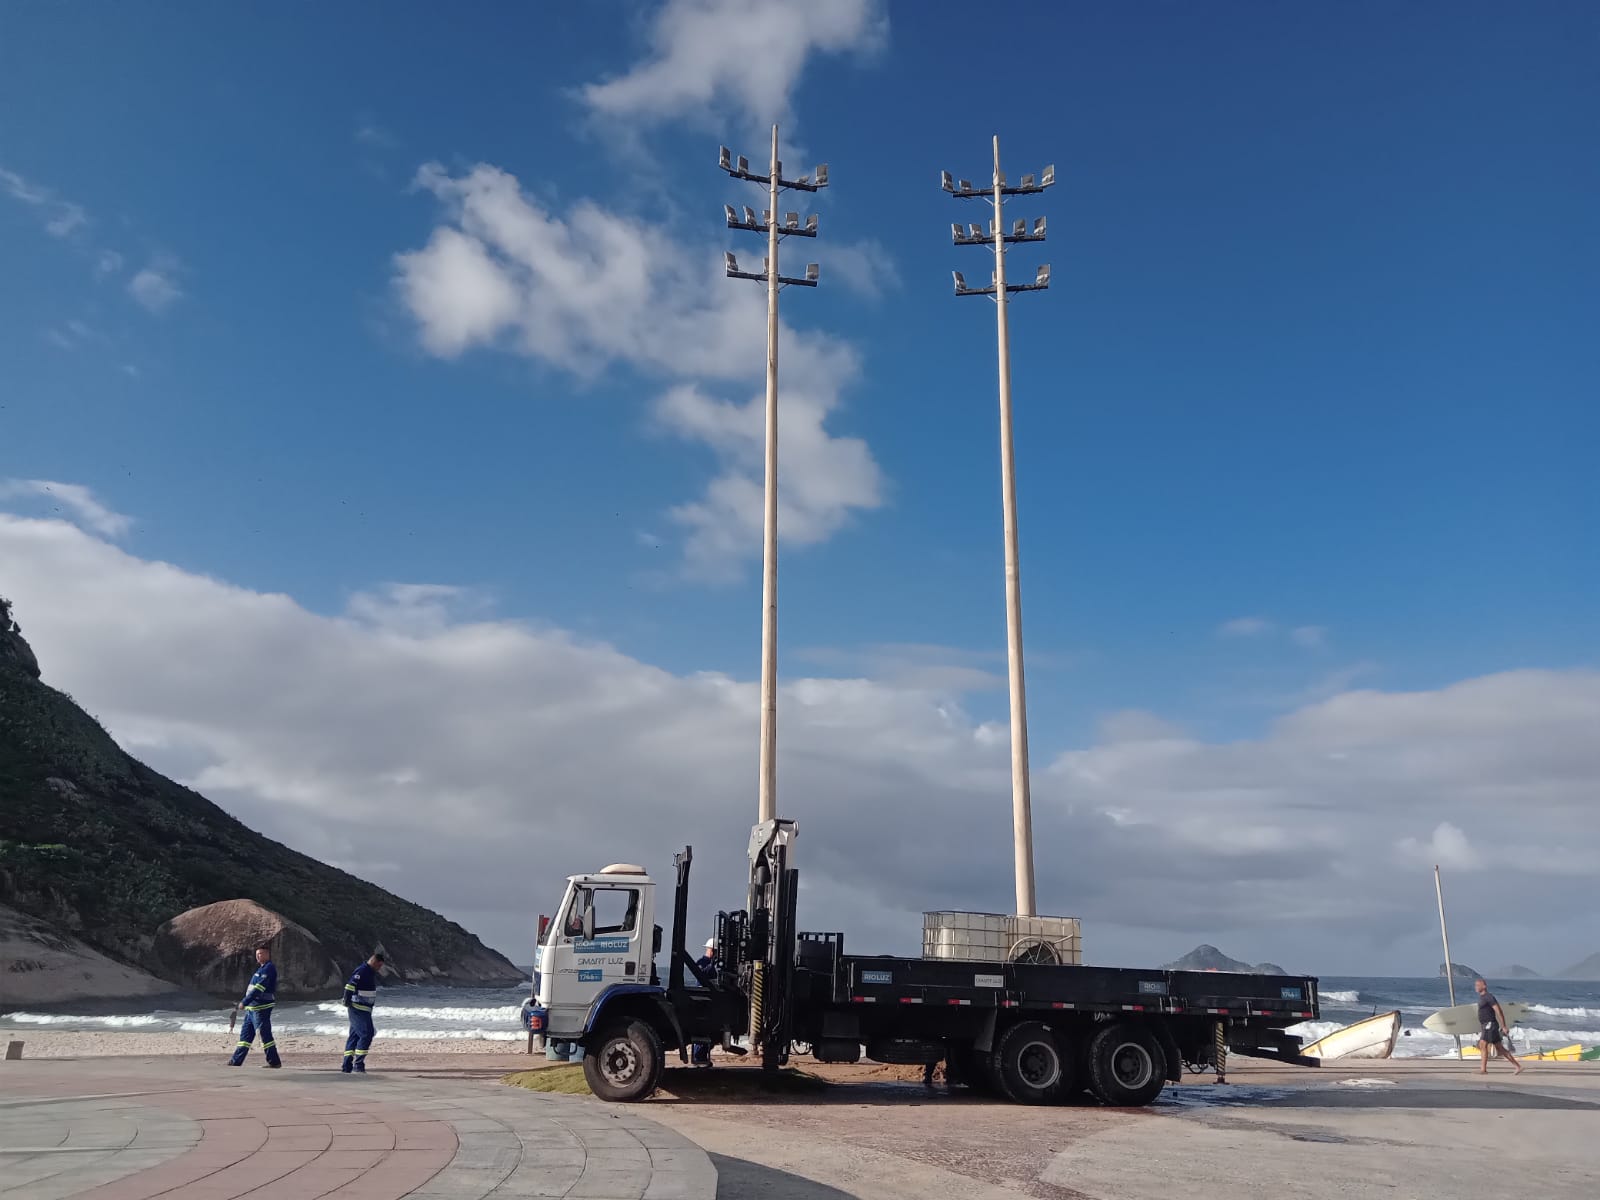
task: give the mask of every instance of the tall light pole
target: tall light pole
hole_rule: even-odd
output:
[[[766,281],[768,296],[765,435],[765,487],[760,752],[760,774],[758,796],[758,823],[776,818],[777,505],[777,436],[778,292],[783,285],[817,286],[819,265],[808,264],[803,278],[786,277],[779,274],[778,252],[782,236],[816,237],[818,218],[813,213],[802,225],[798,214],[791,212],[780,218],[777,199],[784,188],[814,193],[828,184],[828,166],[818,166],[814,177],[804,175],[794,180],[782,179],[778,148],[778,125],[772,127],[770,169],[766,175],[751,172],[745,156],[734,157],[726,146],[720,147],[719,166],[734,178],[766,184],[768,191],[768,207],[758,221],[753,210],[742,206],[742,215],[731,206],[724,205],[727,227],[767,234],[768,254],[761,273],[741,271],[734,253],[724,253],[728,277]]]
[[[1008,300],[1009,293],[1044,290],[1049,286],[1050,266],[1039,266],[1033,283],[1006,284],[1006,244],[1044,241],[1045,218],[1037,218],[1030,233],[1026,221],[1019,219],[1008,233],[1003,220],[1003,203],[1007,196],[1039,194],[1054,183],[1054,167],[1046,167],[1041,176],[1024,175],[1018,186],[1007,186],[1000,164],[999,138],[994,136],[992,188],[975,188],[968,180],[954,180],[949,172],[941,172],[941,187],[961,199],[988,198],[993,206],[993,217],[989,226],[951,224],[954,245],[991,245],[996,263],[989,288],[969,288],[961,271],[953,272],[957,296],[986,295],[995,297],[997,319],[1000,429],[1004,529],[1016,903],[1017,915],[1036,915],[1020,587],[1009,351]]]

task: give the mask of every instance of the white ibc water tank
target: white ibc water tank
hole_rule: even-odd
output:
[[[1016,961],[1047,962],[1075,965],[1082,963],[1081,922],[1076,917],[1028,916],[943,910],[924,912],[923,956],[928,958],[965,961],[1002,962]]]

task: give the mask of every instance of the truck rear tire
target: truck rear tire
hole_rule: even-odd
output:
[[[664,1067],[665,1056],[660,1038],[650,1024],[635,1018],[627,1018],[608,1027],[587,1046],[583,1064],[585,1078],[592,1092],[602,1100],[617,1102],[633,1102],[645,1099],[656,1090]]]
[[[1150,1104],[1164,1087],[1166,1066],[1164,1050],[1159,1040],[1148,1028],[1137,1022],[1122,1022],[1100,1030],[1089,1042],[1087,1057],[1090,1085],[1095,1095],[1106,1104],[1118,1107],[1137,1107]]]
[[[1016,1103],[1037,1105],[1057,1103],[1075,1083],[1071,1055],[1051,1027],[1040,1021],[1023,1021],[1013,1026],[1002,1035],[995,1053],[996,1074],[1002,1091],[1007,1098]]]

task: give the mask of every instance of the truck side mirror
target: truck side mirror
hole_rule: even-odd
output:
[[[656,924],[653,928],[652,951],[652,955],[661,953],[663,935],[662,927]]]
[[[592,903],[583,909],[582,920],[583,936],[585,941],[593,941],[595,934],[595,915]]]

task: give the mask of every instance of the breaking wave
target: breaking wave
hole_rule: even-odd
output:
[[[85,1015],[43,1014],[18,1011],[0,1014],[0,1021],[39,1025],[70,1025],[95,1028],[130,1028],[162,1025],[168,1023],[162,1016],[153,1014],[131,1015]]]
[[[1360,1002],[1360,992],[1356,990],[1331,990],[1320,992],[1320,999],[1325,1002],[1340,1004],[1354,1004]]]

